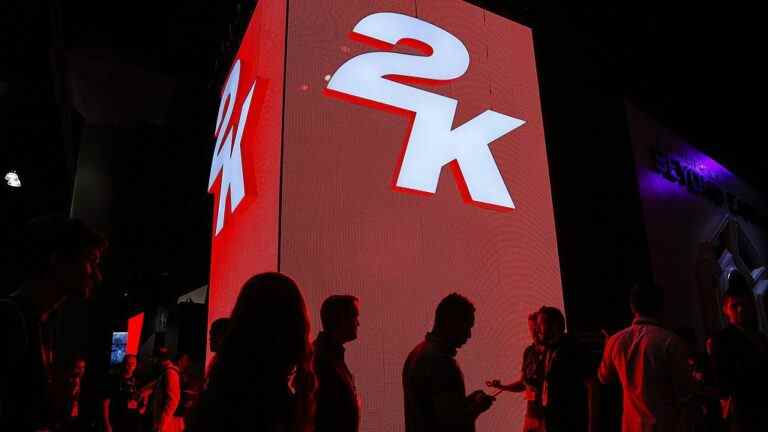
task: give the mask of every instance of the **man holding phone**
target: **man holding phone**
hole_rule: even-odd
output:
[[[462,372],[455,358],[458,349],[470,339],[475,317],[475,308],[469,300],[454,292],[442,300],[436,310],[433,330],[427,334],[425,340],[415,347],[406,360],[403,373],[403,383],[405,399],[405,414],[406,432],[425,432],[432,431],[455,432],[474,432],[476,418],[490,408],[495,398],[479,390],[467,395]]]

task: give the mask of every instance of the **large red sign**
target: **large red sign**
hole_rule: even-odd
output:
[[[209,191],[215,194],[214,227],[211,256],[211,269],[208,304],[209,310],[209,323],[217,318],[229,315],[241,286],[253,274],[278,269],[278,247],[281,137],[282,127],[286,5],[284,1],[261,1],[255,10],[222,93],[215,129],[215,145],[210,176]]]
[[[563,307],[554,224],[531,30],[459,0],[369,1],[293,0],[289,2],[260,0],[224,88],[216,125],[210,191],[216,194],[208,321],[228,314],[243,282],[254,273],[279,269],[299,282],[312,313],[313,333],[319,330],[319,306],[327,295],[342,293],[357,295],[361,305],[360,339],[348,345],[347,358],[362,399],[362,431],[403,431],[401,372],[407,354],[430,329],[436,304],[448,293],[458,291],[474,301],[478,312],[473,338],[458,354],[469,390],[483,387],[489,378],[513,379],[519,375],[522,351],[529,343],[526,315],[544,304]],[[478,430],[518,428],[525,406],[519,397],[506,395],[478,421]]]

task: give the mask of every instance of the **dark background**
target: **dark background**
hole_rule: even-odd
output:
[[[219,90],[256,1],[201,1],[170,2],[141,0],[113,5],[93,1],[9,0],[0,3],[0,171],[18,170],[23,188],[0,187],[0,215],[4,292],[14,284],[16,264],[14,245],[24,220],[50,212],[69,213],[73,195],[89,196],[77,186],[76,177],[93,164],[101,167],[109,199],[90,204],[84,211],[109,235],[112,246],[105,259],[107,292],[124,313],[166,302],[180,294],[207,283],[212,202],[206,192]],[[643,2],[496,1],[471,1],[533,28],[544,115],[567,313],[571,328],[581,331],[620,327],[627,320],[626,293],[631,281],[649,277],[648,259],[623,102],[628,99],[766,194],[768,190],[768,155],[761,130],[758,62],[756,12],[720,3],[647,1]]]

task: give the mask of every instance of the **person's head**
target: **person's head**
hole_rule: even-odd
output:
[[[164,366],[169,363],[172,363],[172,357],[171,353],[169,349],[165,347],[159,347],[155,353],[155,359],[158,366]]]
[[[209,333],[209,343],[211,352],[216,353],[220,350],[223,339],[227,332],[229,325],[230,319],[227,317],[215,319],[211,325]]]
[[[187,371],[190,367],[192,364],[192,358],[186,353],[179,353],[177,356],[176,360],[176,364],[180,371]]]
[[[133,375],[137,367],[138,361],[136,355],[132,354],[125,354],[122,367],[124,376],[129,377]]]
[[[731,325],[742,328],[750,326],[753,324],[755,317],[755,310],[754,297],[745,278],[741,275],[737,273],[732,273],[728,279],[729,286],[724,295],[722,303],[723,313]]]
[[[661,314],[663,303],[663,292],[654,285],[649,283],[639,283],[634,285],[630,291],[630,305],[632,312],[636,317],[641,316],[654,318],[658,318]]]
[[[213,380],[220,376],[225,379],[240,380],[245,376],[280,375],[286,377],[297,367],[309,367],[311,348],[309,341],[310,327],[307,310],[303,296],[295,282],[285,275],[278,273],[263,273],[252,277],[244,284],[231,314],[228,332],[217,355],[217,360],[211,372]],[[254,385],[246,379],[243,385]]]
[[[357,330],[359,326],[359,304],[358,300],[355,296],[347,295],[334,295],[327,298],[322,304],[320,313],[323,330],[342,344],[357,339]]]
[[[101,282],[101,275],[99,265],[102,252],[107,246],[106,240],[88,227],[80,220],[54,216],[50,216],[32,220],[24,229],[24,238],[23,259],[27,279],[47,280],[52,282],[54,301],[58,301],[71,296],[88,299],[93,292],[95,285]]]
[[[86,367],[86,361],[83,357],[78,357],[73,361],[72,376],[74,377],[81,378],[85,375]]]
[[[309,317],[302,293],[292,279],[280,273],[263,273],[252,277],[243,285],[230,317],[229,328],[209,372],[207,385],[188,419],[193,430],[214,430],[224,412],[231,407],[231,400],[252,396],[265,402],[275,394],[284,391],[293,373],[293,383],[294,396],[297,401],[297,412],[293,420],[298,423],[297,429],[302,430],[312,423],[311,407],[314,390],[314,377],[312,370]]]
[[[533,342],[536,343],[540,341],[540,338],[538,334],[537,323],[537,318],[538,312],[534,312],[528,315],[528,323],[529,333]]]
[[[542,306],[537,313],[537,325],[539,337],[543,343],[548,344],[557,343],[565,332],[565,319],[561,311],[555,307],[547,306]]]
[[[475,307],[467,298],[457,293],[453,293],[441,300],[436,309],[433,332],[445,341],[453,348],[458,348],[465,344],[471,337],[471,330],[474,325],[475,319]]]

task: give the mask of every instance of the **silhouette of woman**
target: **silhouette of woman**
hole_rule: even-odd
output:
[[[231,315],[230,327],[210,371],[209,381],[188,421],[188,432],[221,431],[309,432],[313,421],[314,402],[313,397],[315,382],[311,367],[310,325],[303,296],[293,280],[279,273],[262,273],[251,278],[244,284]]]

